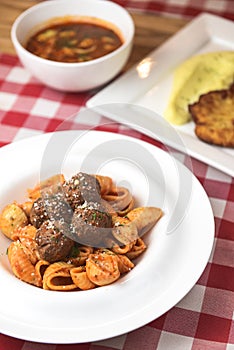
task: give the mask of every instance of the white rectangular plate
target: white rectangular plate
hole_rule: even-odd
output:
[[[234,50],[234,23],[226,19],[216,16],[208,14],[203,14],[198,16],[162,45],[151,53],[127,72],[106,87],[94,96],[87,102],[86,106],[118,122],[125,124],[142,132],[198,159],[234,177],[234,149],[218,147],[204,143],[197,138],[194,132],[194,123],[190,122],[182,126],[167,126],[162,116],[168,101],[171,89],[174,69],[182,62],[192,56],[197,54],[214,51],[229,50]]]

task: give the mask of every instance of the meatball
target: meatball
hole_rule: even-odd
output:
[[[70,180],[66,181],[63,185],[64,194],[67,201],[73,209],[74,211],[76,207],[81,205],[85,202],[93,202],[100,201],[101,197],[100,192],[101,189],[98,181],[94,176],[84,173],[80,172],[73,176]]]
[[[44,203],[44,199],[40,197],[35,201],[34,202],[30,211],[30,222],[37,228],[39,228],[44,221],[48,219],[48,215],[45,208]]]
[[[74,245],[74,241],[68,237],[69,235],[69,226],[65,222],[62,226],[58,224],[58,225],[54,222],[47,220],[39,228],[36,233],[35,240],[37,244],[37,248],[40,258],[47,261],[52,263],[57,261],[64,260],[69,254],[71,250]]]
[[[33,225],[37,228],[39,228],[45,220],[49,219],[52,221],[58,221],[60,220],[69,223],[71,222],[73,211],[68,203],[64,199],[62,193],[58,193],[54,195],[46,195],[37,199],[33,204],[30,213],[30,220]]]
[[[74,236],[74,239],[81,244],[88,245],[95,247],[103,247],[104,239],[110,235],[112,228],[112,217],[105,209],[101,204],[97,203],[91,203],[78,207],[75,211],[72,220],[72,224]]]

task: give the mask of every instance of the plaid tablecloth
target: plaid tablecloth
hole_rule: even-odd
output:
[[[234,179],[199,161],[192,159],[193,171],[207,192],[214,212],[216,228],[214,248],[204,272],[192,290],[172,309],[157,319],[141,328],[121,336],[94,343],[66,345],[56,344],[41,344],[21,340],[0,334],[0,350],[70,350],[74,349],[91,350],[186,350],[234,350]],[[162,144],[138,132],[116,123],[108,123],[108,119],[94,116],[92,120],[79,120],[79,124],[68,118],[78,112],[95,92],[74,94],[54,91],[42,85],[29,74],[20,64],[15,56],[3,54],[0,57],[0,146],[31,136],[56,130],[63,123],[64,129],[91,129],[116,132],[132,136],[146,141],[162,148]],[[193,16],[204,9],[234,19],[234,8],[233,0],[226,1],[212,0],[203,1],[197,0],[174,0],[145,2],[137,1],[117,1],[125,6],[150,10],[171,12]]]
[[[191,18],[203,12],[207,12],[221,16],[229,19],[234,20],[234,0],[153,0],[149,1],[143,0],[116,0],[114,1],[125,7],[136,10],[145,11],[150,11],[156,13],[160,15],[173,16],[185,18]]]
[[[67,345],[49,345],[26,342],[0,334],[0,350],[10,350],[19,349],[26,350],[41,349],[50,350],[91,349],[104,350],[121,349],[128,350],[179,349],[183,350],[196,349],[234,350],[234,323],[233,319],[234,303],[234,179],[198,161],[193,159],[194,173],[198,178],[208,194],[214,211],[216,226],[215,242],[214,249],[207,266],[198,282],[184,299],[172,309],[161,317],[139,329],[127,334],[118,337],[93,344]],[[110,123],[104,118],[95,117],[91,120],[79,120],[79,124],[75,124],[69,117],[78,112],[85,103],[87,99],[91,97],[91,93],[69,94],[54,91],[42,85],[31,76],[19,63],[17,57],[6,55],[0,55],[0,145],[3,146],[11,142],[27,137],[53,131],[63,123],[64,127],[68,129],[83,129],[93,127],[97,130],[112,131],[129,135],[144,140],[153,144],[157,147],[163,147],[160,143],[137,132],[115,123]]]

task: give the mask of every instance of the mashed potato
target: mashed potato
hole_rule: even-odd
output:
[[[224,51],[222,52],[212,52],[192,57],[184,62],[179,66],[177,68],[174,73],[173,85],[168,105],[164,113],[164,117],[173,124],[181,125],[187,122],[191,119],[188,109],[188,105],[197,101],[200,95],[210,91],[228,88],[234,80],[234,51]]]

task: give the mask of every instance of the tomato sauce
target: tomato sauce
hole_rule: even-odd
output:
[[[119,35],[113,30],[103,25],[81,21],[81,22],[70,21],[68,22],[54,24],[42,29],[32,36],[30,37],[25,46],[26,49],[32,53],[38,56],[49,60],[61,62],[68,62],[72,63],[89,61],[103,56],[110,53],[120,47],[123,43],[123,41]]]

